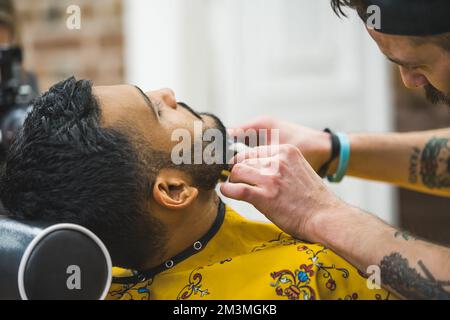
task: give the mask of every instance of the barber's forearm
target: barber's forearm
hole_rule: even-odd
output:
[[[367,272],[367,268],[372,265],[379,266],[382,285],[402,297],[409,299],[450,299],[450,249],[415,239],[409,234],[399,231],[386,224],[374,216],[355,208],[337,209],[333,214],[318,215],[313,223],[314,234],[317,241],[334,250],[363,272]]]
[[[391,183],[404,187],[437,195],[450,196],[450,174],[449,170],[450,156],[450,129],[443,129],[430,131],[398,134],[350,134],[351,148],[350,162],[347,174],[355,177]]]

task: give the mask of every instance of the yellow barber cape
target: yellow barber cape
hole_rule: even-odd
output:
[[[107,299],[140,300],[159,299],[168,300],[247,299],[276,300],[353,299],[373,299],[380,300],[396,298],[384,289],[369,289],[365,278],[345,260],[321,245],[306,243],[288,236],[274,225],[250,221],[240,216],[230,208],[223,206],[222,217],[216,231],[205,241],[194,244],[193,253],[176,263],[172,260],[165,263],[160,272],[145,278],[131,271],[117,268],[113,269],[113,281]]]

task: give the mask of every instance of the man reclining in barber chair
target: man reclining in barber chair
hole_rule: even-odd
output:
[[[194,121],[201,121],[205,128],[219,129],[226,136],[224,127],[214,115],[195,112],[185,105],[177,103],[172,92],[168,90],[144,93],[136,87],[127,85],[92,88],[90,82],[69,78],[53,87],[34,103],[34,108],[28,117],[9,154],[1,180],[1,200],[13,217],[79,224],[89,229],[102,239],[109,251],[114,265],[113,282],[108,295],[110,299],[383,299],[395,298],[383,289],[368,289],[366,278],[342,258],[320,245],[305,243],[282,232],[273,224],[253,222],[245,219],[222,203],[214,189],[224,168],[222,164],[175,165],[171,160],[171,151],[176,143],[171,138],[173,130],[183,128],[194,134]]]

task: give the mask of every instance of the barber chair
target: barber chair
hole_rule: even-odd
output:
[[[0,216],[0,300],[16,300],[20,299],[39,300],[86,300],[103,299],[107,294],[111,281],[112,264],[110,256],[105,246],[95,234],[83,227],[73,224],[51,224],[33,221],[16,220]]]

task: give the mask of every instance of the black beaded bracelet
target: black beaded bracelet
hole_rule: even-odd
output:
[[[324,164],[321,167],[318,172],[318,175],[323,179],[326,175],[332,162],[339,156],[340,152],[340,147],[341,149],[339,138],[328,128],[327,128],[323,130],[331,135],[332,148],[331,149],[331,156],[329,160]]]

